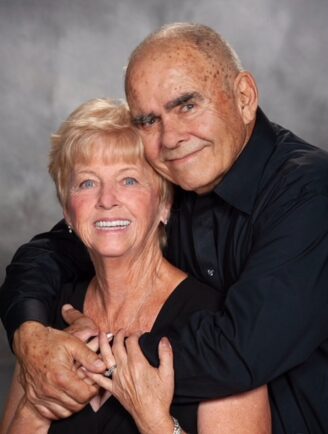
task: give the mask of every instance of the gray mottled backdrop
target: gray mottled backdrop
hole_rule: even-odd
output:
[[[160,25],[174,21],[195,21],[209,25],[223,34],[237,49],[246,67],[253,72],[259,83],[262,107],[273,120],[283,124],[316,145],[328,149],[327,133],[328,107],[328,25],[328,0],[202,0],[31,0],[0,0],[0,221],[1,228],[0,247],[0,281],[4,278],[5,268],[17,247],[35,234],[46,230],[62,217],[56,201],[53,186],[47,174],[47,161],[50,135],[75,106],[89,98],[106,96],[123,97],[123,69],[130,52],[143,37]],[[0,413],[8,386],[13,361],[2,330],[0,336]]]

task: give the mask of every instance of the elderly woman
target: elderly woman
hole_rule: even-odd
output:
[[[270,432],[270,414],[266,387],[239,396],[197,405],[171,405],[173,394],[173,371],[168,342],[164,339],[160,347],[161,365],[152,378],[154,387],[148,387],[147,379],[137,379],[130,372],[124,346],[124,336],[139,332],[164,330],[177,320],[182,321],[195,311],[201,309],[217,310],[220,306],[217,293],[173,266],[163,257],[164,227],[168,220],[172,198],[172,187],[150,167],[144,158],[143,147],[138,134],[130,124],[129,112],[123,103],[115,103],[106,99],[95,99],[82,105],[70,115],[53,137],[49,171],[54,180],[69,232],[74,232],[84,243],[94,264],[95,274],[91,281],[78,281],[64,286],[54,314],[53,327],[62,329],[66,326],[61,317],[61,307],[68,303],[82,311],[94,321],[102,332],[99,339],[101,352],[112,378],[89,374],[79,368],[80,375],[85,376],[85,382],[95,380],[101,387],[97,396],[80,412],[58,422],[43,419],[28,401],[18,381],[19,365],[16,370],[3,425],[3,433],[39,434],[48,433],[135,433],[139,432],[176,433],[182,432],[179,423],[185,432],[226,433],[240,432],[257,434]],[[108,335],[103,332],[115,334],[113,352],[108,344]],[[158,371],[162,381],[154,381]]]

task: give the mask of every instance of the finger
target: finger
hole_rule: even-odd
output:
[[[58,390],[52,390],[52,393],[47,393],[46,396],[52,396],[54,401],[59,403],[71,410],[76,408],[74,407],[81,404],[85,405],[98,391],[97,387],[87,384],[82,380],[80,379],[78,374],[70,370],[63,370],[61,373],[56,375],[54,384],[58,385]]]
[[[94,352],[81,342],[76,339],[73,345],[72,343],[71,350],[71,354],[74,360],[84,367],[90,371],[97,373],[105,372],[106,366],[97,353]]]
[[[147,360],[143,354],[139,345],[139,339],[142,333],[141,332],[139,333],[135,333],[131,335],[127,338],[125,340],[125,345],[127,354],[129,359],[134,361],[134,363],[138,362],[142,363],[143,362],[147,362],[148,364]]]
[[[158,349],[159,355],[159,359],[160,363],[159,368],[160,375],[166,376],[170,376],[174,373],[173,360],[173,353],[172,348],[169,341],[166,337],[164,337],[160,340]]]
[[[67,323],[71,325],[74,322],[80,319],[84,316],[83,313],[73,307],[72,305],[68,304],[64,304],[62,307],[62,315],[64,319]]]
[[[87,344],[87,345],[92,351],[97,352],[99,349],[99,338],[100,337],[96,336],[95,337],[88,341]]]
[[[28,401],[36,407],[37,407],[39,412],[45,417],[53,418],[64,417],[65,414],[69,415],[73,412],[79,411],[88,401],[81,403],[67,395],[66,393],[60,392],[57,390],[52,390],[52,394],[56,398],[45,398],[43,397],[39,398],[31,387],[29,387],[26,392],[26,397]],[[51,388],[47,388],[47,392],[49,392]]]
[[[62,315],[65,321],[70,325],[65,331],[74,335],[80,339],[84,341],[88,340],[89,338],[94,336],[98,334],[98,328],[91,318],[88,317],[72,306],[67,304],[62,307]]]
[[[76,372],[79,378],[85,382],[85,383],[89,385],[93,385],[95,384],[91,378],[87,376],[86,371],[87,370],[83,367],[79,367]]]
[[[39,413],[44,417],[48,419],[55,420],[66,418],[72,415],[73,413],[74,412],[70,411],[64,407],[56,403],[50,403],[50,408],[46,407],[42,404],[37,404],[34,406]],[[84,407],[79,406],[81,407],[76,411],[79,411]]]
[[[38,413],[45,418],[51,420],[56,420],[58,419],[57,415],[56,415],[46,407],[44,405],[38,404],[33,404]]]
[[[126,349],[125,345],[125,341],[124,330],[120,330],[116,333],[114,337],[112,348],[112,352],[116,361],[117,365],[121,366],[127,362],[127,358],[128,358]]]
[[[25,390],[28,401],[35,405],[38,404],[42,404],[52,412],[52,404],[55,403],[64,407],[70,411],[76,411],[81,408],[81,404],[87,403],[89,399],[97,393],[97,387],[85,384],[84,381],[80,380],[75,369],[65,363],[61,363],[61,358],[56,365],[54,370],[49,367],[46,381],[43,381],[35,384],[29,374],[25,379]]]
[[[109,378],[104,376],[104,375],[92,373],[87,371],[86,374],[87,376],[99,386],[112,393],[113,393],[113,381]]]
[[[95,330],[92,326],[91,328],[86,325],[80,325],[75,324],[71,326],[70,326],[65,329],[66,332],[72,335],[73,335],[79,339],[84,342],[86,342],[91,338],[95,337],[98,333],[98,330]]]
[[[102,332],[101,331],[99,338],[100,349],[103,360],[106,365],[107,368],[111,368],[112,366],[116,364],[115,358],[113,354],[110,346],[108,342],[108,338],[106,334]]]

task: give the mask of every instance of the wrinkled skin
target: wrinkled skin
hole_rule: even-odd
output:
[[[170,414],[170,407],[174,391],[173,353],[168,340],[164,337],[159,344],[159,352],[160,364],[159,368],[152,367],[141,352],[138,342],[140,334],[134,334],[127,338],[124,337],[124,331],[120,330],[115,336],[112,350],[108,343],[105,334],[101,333],[100,338],[100,349],[107,368],[117,365],[111,380],[102,375],[89,373],[88,375],[100,386],[114,395],[132,416],[137,425],[140,432],[150,434],[160,434],[164,432],[173,432],[173,423]]]
[[[77,368],[80,364],[93,372],[101,372],[105,371],[105,366],[94,351],[90,350],[79,338],[85,340],[99,332],[91,320],[74,310],[64,312],[65,320],[73,323],[72,327],[66,331],[59,331],[35,322],[24,323],[16,332],[14,338],[14,349],[21,366],[21,376],[20,380],[26,392],[27,397],[43,417],[50,419],[64,418],[82,409],[98,391],[98,387],[83,380],[83,376]]]

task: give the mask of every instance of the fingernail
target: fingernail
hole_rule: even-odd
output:
[[[73,308],[73,306],[69,304],[66,304],[62,306],[62,311],[64,311],[64,312]]]
[[[111,333],[106,333],[107,340],[110,342],[113,338],[113,334]]]
[[[159,344],[163,347],[169,349],[171,348],[171,345],[167,337],[162,337]]]
[[[103,361],[102,361],[98,359],[98,360],[95,361],[94,364],[95,367],[101,369],[99,368],[104,369],[106,368],[106,367]]]

